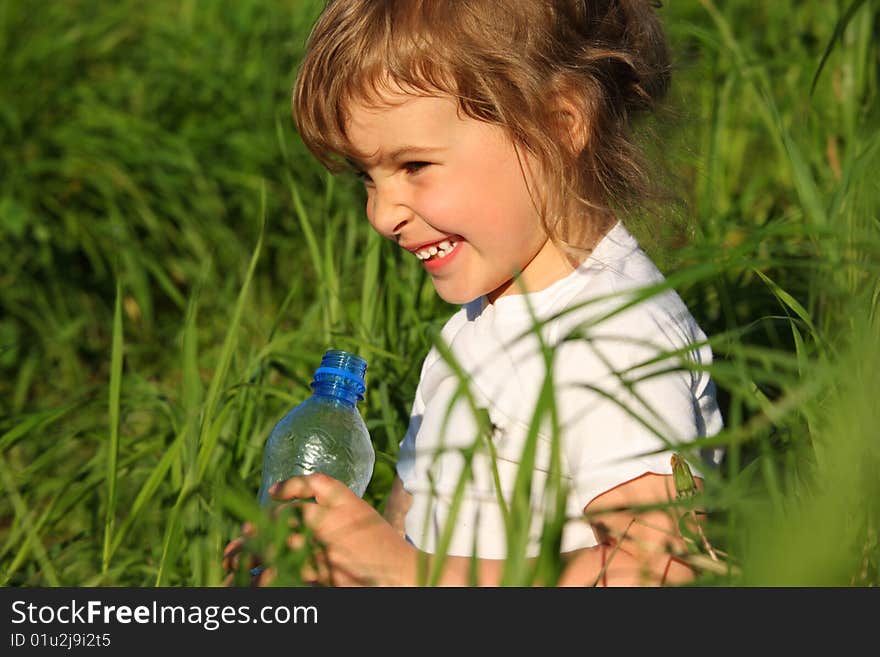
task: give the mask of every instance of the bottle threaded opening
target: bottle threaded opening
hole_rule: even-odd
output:
[[[314,390],[317,386],[325,387],[329,386],[355,396],[359,400],[364,400],[363,394],[366,388],[365,380],[366,362],[363,358],[353,353],[342,350],[333,349],[325,352],[320,367],[314,372],[314,379],[311,386]]]

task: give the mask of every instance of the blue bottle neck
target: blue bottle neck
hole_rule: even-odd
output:
[[[311,386],[314,391],[314,395],[318,397],[335,399],[345,406],[352,408],[356,406],[357,401],[362,400],[365,389],[364,375],[366,368],[366,362],[360,357],[344,350],[327,350],[322,359],[321,366],[316,369]]]
[[[350,408],[355,408],[358,400],[358,394],[349,388],[343,386],[340,382],[332,381],[312,382],[313,397],[319,398],[330,399],[337,401]]]

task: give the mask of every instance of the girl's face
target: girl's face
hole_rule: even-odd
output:
[[[363,175],[367,191],[367,214],[373,229],[419,257],[429,254],[434,246],[436,255],[421,262],[430,274],[438,294],[450,304],[464,304],[486,294],[490,303],[503,295],[523,292],[512,279],[516,272],[522,272],[522,282],[530,292],[540,290],[568,274],[573,269],[545,234],[535,205],[528,192],[534,181],[525,179],[514,145],[501,128],[459,115],[457,103],[452,97],[424,97],[401,94],[387,97],[380,108],[356,104],[351,107],[346,131],[354,149],[369,156],[366,161],[353,162]],[[534,163],[520,151],[525,171],[535,171]]]

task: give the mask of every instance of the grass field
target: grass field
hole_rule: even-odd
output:
[[[304,397],[321,353],[330,346],[358,351],[369,363],[366,400],[359,405],[377,449],[377,468],[365,498],[381,509],[393,477],[398,442],[404,434],[421,363],[435,332],[456,309],[438,298],[425,271],[368,228],[358,180],[327,175],[298,141],[290,114],[289,94],[306,35],[322,3],[312,0],[277,3],[248,0],[73,0],[48,4],[10,0],[0,5],[0,415],[0,582],[4,585],[218,585],[222,580],[220,553],[245,518],[255,518],[262,443],[276,420]],[[880,584],[880,450],[877,393],[880,388],[880,101],[880,2],[853,0],[671,0],[661,10],[676,60],[669,107],[650,126],[649,150],[673,197],[662,207],[625,219],[711,338],[726,428],[714,441],[728,448],[722,469],[708,477],[703,503],[710,511],[705,530],[730,567],[704,570],[697,581],[704,585],[870,586]],[[512,568],[509,584],[528,584],[530,573]]]

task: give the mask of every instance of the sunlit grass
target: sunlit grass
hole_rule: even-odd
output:
[[[329,178],[297,140],[289,113],[289,93],[306,34],[321,3],[191,2],[115,3],[81,0],[70,3],[5,2],[0,10],[0,281],[0,582],[5,585],[218,585],[221,550],[244,519],[260,520],[256,498],[262,443],[275,421],[304,397],[321,353],[331,347],[355,350],[368,361],[366,400],[359,405],[377,448],[377,467],[365,499],[381,509],[393,477],[398,442],[404,434],[422,360],[452,308],[437,297],[425,272],[368,229],[356,180]],[[710,337],[726,427],[704,445],[723,443],[728,453],[719,471],[708,476],[702,502],[710,511],[705,530],[737,571],[703,571],[698,582],[708,585],[877,585],[879,566],[877,412],[880,276],[880,132],[876,3],[698,1],[669,3],[662,10],[677,60],[670,116],[655,126],[676,203],[628,220]],[[562,522],[551,516],[538,566],[530,569],[521,550],[514,550],[505,573],[506,584],[553,581],[560,565],[551,551]],[[513,497],[507,517],[510,543],[522,546],[525,528],[521,495]],[[293,582],[304,555],[280,556],[279,570]],[[552,412],[551,399],[538,412]]]

